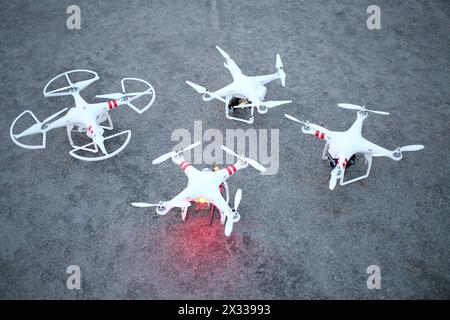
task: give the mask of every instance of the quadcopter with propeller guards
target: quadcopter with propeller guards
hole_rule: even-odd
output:
[[[369,112],[382,115],[389,115],[389,112],[369,110],[364,106],[345,103],[340,103],[338,106],[345,109],[358,110],[357,119],[347,131],[339,132],[328,130],[323,127],[313,123],[301,121],[294,117],[287,114],[284,115],[289,119],[302,124],[302,132],[306,134],[314,135],[318,138],[325,140],[326,142],[322,157],[323,160],[329,160],[332,168],[329,187],[332,191],[335,187],[338,179],[340,180],[340,185],[346,185],[363,179],[368,177],[370,173],[372,162],[372,157],[388,157],[396,161],[402,160],[402,152],[409,151],[417,151],[423,149],[424,145],[411,145],[397,148],[391,151],[377,145],[369,141],[362,137],[362,125]],[[359,177],[346,181],[344,179],[346,168],[355,163],[355,158],[356,154],[363,154],[365,158],[365,163],[367,166],[367,170],[365,174]]]
[[[202,95],[204,101],[210,101],[213,99],[217,99],[225,103],[225,114],[228,119],[244,122],[250,124],[254,122],[255,107],[260,114],[266,114],[270,108],[293,102],[291,100],[275,101],[264,101],[267,91],[266,84],[279,78],[284,88],[286,75],[283,69],[283,65],[279,53],[276,57],[276,72],[272,74],[260,76],[250,76],[244,75],[232,58],[223,50],[219,46],[215,46],[226,60],[224,66],[229,70],[233,79],[232,83],[212,93],[207,89],[197,84],[187,81],[185,82]],[[250,115],[249,119],[244,119],[230,115],[237,109],[245,110],[250,109]]]
[[[259,171],[264,172],[266,168],[254,160],[238,155],[225,146],[221,146],[222,150],[237,157],[238,161],[235,164],[219,170],[213,171],[207,168],[202,170],[195,169],[191,164],[184,160],[182,153],[192,149],[200,145],[201,140],[179,151],[172,151],[161,156],[153,160],[152,164],[158,164],[170,159],[181,168],[188,178],[188,186],[171,200],[154,204],[139,202],[134,202],[130,204],[136,207],[156,207],[157,214],[164,215],[174,207],[178,207],[182,209],[181,215],[183,220],[185,220],[188,208],[192,201],[207,201],[220,210],[220,220],[221,224],[225,224],[225,235],[229,237],[233,228],[233,224],[240,220],[240,215],[237,210],[242,197],[242,192],[239,188],[235,194],[234,205],[233,209],[229,205],[228,187],[226,184],[226,180],[238,171],[245,168],[249,165]],[[226,188],[226,199],[222,196],[221,189],[225,184]]]
[[[110,110],[125,104],[138,113],[141,114],[151,107],[155,98],[155,91],[151,84],[144,80],[136,78],[125,78],[121,79],[122,92],[95,96],[102,99],[110,99],[109,101],[97,103],[87,103],[79,93],[91,84],[99,79],[98,73],[89,70],[79,69],[65,72],[51,79],[42,90],[45,97],[64,96],[70,95],[74,98],[75,106],[70,109],[65,108],[41,121],[29,110],[24,111],[13,121],[10,130],[10,137],[15,144],[26,149],[46,149],[46,135],[49,130],[65,126],[72,150],[68,154],[77,159],[87,161],[96,161],[108,159],[120,153],[127,145],[131,137],[131,131],[127,130],[105,137],[103,135],[105,130],[114,130],[113,124],[109,114]],[[16,122],[26,114],[30,115],[36,123],[20,133],[13,133]],[[121,146],[112,152],[107,152],[104,141],[114,138],[126,134],[126,139]],[[22,143],[18,139],[35,134],[43,134],[42,142],[39,146]],[[84,133],[93,141],[83,145],[77,145],[73,142],[72,135],[74,131]],[[132,82],[145,86],[145,90],[137,92],[129,92],[125,89]],[[148,95],[148,102],[143,108],[138,108],[132,101]],[[54,89],[48,89],[58,81],[65,81],[67,85]],[[85,152],[96,154],[93,158],[78,154]],[[81,77],[85,80],[73,82],[73,77]],[[102,125],[105,121],[109,121],[107,125]],[[61,115],[68,110],[65,115]]]

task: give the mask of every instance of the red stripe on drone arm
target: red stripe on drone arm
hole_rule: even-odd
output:
[[[315,136],[318,137],[319,137],[319,133],[320,133],[317,129],[315,132]]]
[[[237,167],[236,169],[235,165],[232,165],[230,166],[233,171],[234,174],[237,170]]]
[[[190,165],[188,162],[184,161],[180,164],[180,168],[181,167],[184,172]]]
[[[345,168],[347,164],[348,161],[347,158],[343,158],[345,159],[342,161],[342,166]],[[338,165],[341,161],[341,159],[338,159],[337,162]]]
[[[108,107],[110,111],[113,107],[111,101],[107,101]]]
[[[113,106],[114,108],[118,106],[118,104],[117,100],[113,100]]]
[[[233,172],[231,168],[232,167],[226,167],[226,169],[230,177],[232,175],[233,173]]]
[[[322,132],[320,136],[321,139],[324,139],[325,138],[325,134]]]

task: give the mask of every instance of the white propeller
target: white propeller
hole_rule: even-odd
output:
[[[192,144],[185,148],[180,151],[172,151],[162,155],[152,161],[152,163],[153,165],[161,163],[165,161],[175,155],[180,154],[184,152],[192,149],[198,146],[203,142],[200,141],[198,141],[193,144]]]
[[[308,121],[306,122],[300,120],[288,114],[284,114],[286,118],[287,118],[293,121],[303,124],[303,125],[308,127],[310,125]]]
[[[231,234],[233,227],[233,222],[232,213],[229,213],[227,216],[226,222],[225,225],[225,235],[228,236]]]
[[[425,147],[422,145],[407,145],[409,146],[400,147],[392,151],[376,153],[375,153],[372,155],[376,157],[379,156],[385,156],[394,155],[394,157],[399,157],[402,153],[403,152],[408,152],[417,151],[422,149]]]
[[[186,83],[199,93],[202,94],[209,93],[209,91],[204,87],[194,83],[190,81],[186,81]]]
[[[169,201],[165,202],[161,202],[157,204],[153,204],[142,202],[134,202],[130,204],[133,206],[142,208],[151,207],[178,207],[182,208],[191,206],[191,204],[190,202],[182,201]]]
[[[151,92],[149,91],[147,92],[141,92],[123,93],[114,93],[108,94],[96,95],[97,98],[106,99],[118,100],[123,98],[126,97],[132,97],[137,96],[136,98],[140,96],[141,95],[150,94]]]
[[[396,150],[397,151],[401,152],[408,151],[417,151],[422,149],[425,147],[422,145],[410,145],[402,147],[401,147]]]
[[[216,45],[217,50],[219,51],[224,58],[228,60],[229,58],[230,60],[230,56],[222,49],[218,46]]]
[[[333,190],[335,187],[337,183],[337,180],[342,177],[343,173],[344,175],[345,168],[340,165],[338,165],[331,171],[331,175],[329,185],[330,190]]]
[[[235,195],[234,206],[234,210],[238,210],[237,209],[241,201],[242,197],[242,190],[240,189],[238,189]]]
[[[235,156],[239,159],[248,163],[254,168],[259,171],[264,172],[266,171],[266,168],[256,161],[252,159],[237,155],[236,153],[227,147],[223,145],[220,147],[226,152]]]
[[[97,98],[108,99],[118,100],[125,96],[125,94],[123,93],[110,93],[112,94],[108,94],[96,95]]]
[[[307,121],[305,122],[298,119],[288,114],[285,114],[285,117],[291,120],[299,123],[303,125],[306,130],[311,130],[309,129],[316,130],[323,130],[316,125]]]
[[[66,108],[65,108],[54,114],[50,116],[41,122],[44,123],[48,122],[57,117],[64,112],[68,110],[67,106]]]
[[[330,190],[334,190],[335,186],[336,188],[337,180],[338,178],[336,173],[333,172],[334,170],[331,172],[331,176],[329,184],[329,188]]]
[[[339,103],[338,106],[345,109],[358,110],[364,112],[371,112],[376,114],[385,115],[389,115],[389,112],[371,110],[367,109],[366,108],[365,106],[361,106],[352,104],[344,103]]]
[[[280,78],[281,83],[284,88],[285,86],[285,82],[286,74],[283,69],[283,66],[280,55],[278,53],[276,56],[276,67],[278,70],[278,72],[277,72]]]
[[[204,87],[194,83],[190,81],[186,81],[186,83],[190,86],[196,91],[201,94],[208,95],[221,101],[226,103],[226,100],[220,96],[214,94]]]
[[[280,101],[264,101],[258,104],[245,104],[234,106],[234,108],[245,108],[254,107],[263,106],[269,109],[274,107],[286,104],[292,103],[292,100],[284,100]]]
[[[242,190],[240,189],[238,189],[235,195],[234,203],[234,207],[230,213],[228,214],[227,215],[227,219],[225,225],[225,235],[228,236],[231,234],[233,228],[234,220],[234,215],[237,211],[237,209],[241,201],[242,197]]]

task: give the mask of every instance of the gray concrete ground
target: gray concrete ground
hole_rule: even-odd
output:
[[[1,94],[0,141],[0,298],[129,299],[213,298],[324,299],[450,298],[449,141],[449,26],[450,6],[448,1],[376,1],[382,11],[382,30],[368,31],[366,8],[374,1],[204,1],[75,1],[81,6],[82,30],[66,29],[66,9],[73,1],[0,1],[0,90]],[[287,87],[271,82],[267,99],[293,99],[293,105],[280,107],[256,119],[255,129],[280,128],[280,169],[276,176],[263,176],[250,168],[229,179],[232,191],[243,188],[242,218],[229,239],[217,221],[209,228],[207,213],[192,213],[184,223],[176,210],[161,218],[152,211],[130,207],[130,201],[167,199],[183,188],[187,178],[169,162],[153,167],[150,160],[172,148],[171,132],[178,127],[192,130],[195,120],[202,120],[205,128],[249,128],[226,119],[219,101],[206,103],[183,82],[188,79],[215,89],[231,80],[215,47],[216,43],[226,49],[247,74],[273,72],[275,53],[281,53],[287,75]],[[131,128],[133,135],[127,150],[107,162],[85,163],[68,156],[70,149],[64,129],[49,132],[47,150],[31,151],[16,147],[9,138],[10,122],[27,107],[41,119],[72,103],[70,98],[43,98],[42,87],[55,75],[77,67],[98,71],[102,79],[83,92],[85,98],[94,102],[93,95],[117,91],[121,77],[134,76],[149,80],[157,90],[157,101],[143,117],[124,107],[111,113],[119,130]],[[370,179],[328,191],[329,166],[320,159],[323,143],[301,133],[300,127],[283,117],[284,112],[325,125],[332,130],[346,129],[354,120],[356,113],[336,108],[338,102],[356,103],[391,112],[389,117],[370,115],[362,132],[368,138],[388,148],[417,143],[427,146],[424,151],[406,155],[400,162],[376,158]],[[82,290],[67,290],[65,268],[72,264],[81,266]],[[373,264],[381,267],[382,290],[366,289],[366,267]]]

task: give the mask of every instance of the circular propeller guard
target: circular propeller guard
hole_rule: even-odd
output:
[[[56,76],[49,81],[45,86],[43,90],[44,97],[61,96],[72,95],[74,92],[83,90],[88,86],[99,79],[99,77],[97,73],[93,71],[84,69],[77,69],[62,73]],[[91,75],[89,79],[78,81],[74,83],[70,78],[69,74],[70,75],[77,73],[87,73]],[[57,89],[49,90],[48,89],[50,85],[60,78],[64,78],[68,85]]]
[[[89,148],[95,145],[95,142],[91,142],[82,146],[78,146],[69,152],[70,155],[75,158],[84,161],[99,161],[108,159],[118,154],[125,149],[129,142],[131,138],[131,130],[127,130],[120,132],[104,138],[104,141],[126,134],[128,135],[124,143],[117,149],[114,152],[94,157],[85,157],[76,153],[81,150],[81,151],[96,152],[96,149]],[[101,150],[98,150],[97,153],[101,154]]]

